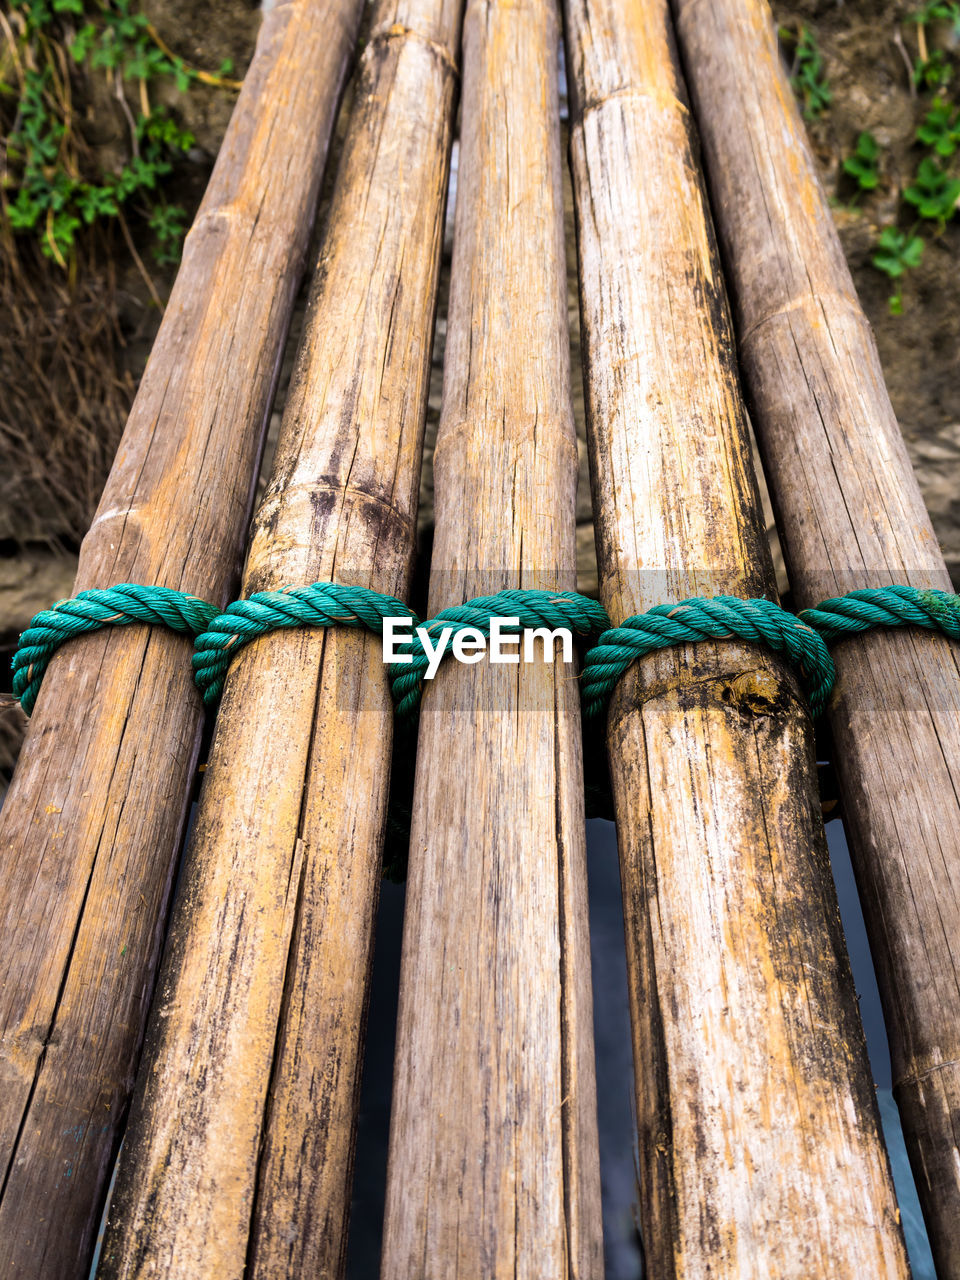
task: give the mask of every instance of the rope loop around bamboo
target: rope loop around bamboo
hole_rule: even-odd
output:
[[[216,616],[196,639],[192,662],[195,679],[206,707],[214,707],[220,698],[230,661],[242,647],[258,637],[278,629],[298,627],[325,628],[338,625],[369,630],[381,635],[385,618],[408,617],[417,626],[417,620],[408,606],[395,598],[366,588],[329,582],[317,582],[306,586],[254,593],[250,597],[232,602],[224,611]]]
[[[580,684],[583,714],[589,720],[602,714],[617,682],[631,664],[645,655],[674,645],[734,638],[762,645],[782,655],[799,671],[815,717],[824,709],[835,680],[835,667],[825,644],[877,628],[919,626],[960,642],[960,596],[901,585],[853,591],[794,616],[770,600],[718,596],[658,605],[613,627],[599,602],[574,592],[507,590],[447,608],[422,625],[431,637],[450,627],[454,634],[469,628],[489,638],[491,618],[517,618],[502,634],[518,634],[530,628],[568,629],[587,644]],[[387,672],[400,721],[415,721],[430,658],[416,629],[421,625],[412,610],[400,600],[366,588],[321,581],[308,586],[256,593],[222,610],[194,596],[172,589],[129,584],[85,591],[37,614],[21,637],[13,662],[13,691],[27,714],[33,709],[47,666],[59,646],[73,637],[107,627],[142,622],[194,636],[194,678],[208,708],[217,705],[232,656],[253,639],[280,628],[349,626],[382,635],[385,618],[408,618],[413,636],[397,647],[412,660],[390,664]]]
[[[784,656],[800,673],[815,717],[823,708],[835,681],[835,667],[823,640],[814,628],[767,599],[743,599],[723,595],[711,598],[693,598],[674,604],[663,604],[624,620],[619,626],[608,631],[587,655],[581,678],[581,698],[584,717],[591,718],[602,714],[617,682],[633,662],[657,650],[697,641],[738,639],[760,644]]]
[[[424,624],[424,629],[432,635],[448,627],[455,633],[471,628],[488,637],[492,618],[518,619],[516,623],[502,628],[503,635],[518,635],[531,628],[568,629],[580,639],[595,642],[611,626],[609,616],[598,602],[575,592],[548,592],[533,590],[508,589],[491,596],[477,597],[459,605],[448,607]],[[399,651],[410,655],[411,662],[390,664],[389,673],[397,714],[401,721],[417,717],[429,657],[420,638],[416,633],[409,642],[398,646]]]
[[[960,596],[934,589],[923,590],[900,584],[877,588],[855,590],[841,597],[828,599],[799,614],[800,619],[815,629],[827,643],[838,641],[848,636],[879,628],[914,626],[940,632],[954,641],[960,641]]]
[[[134,584],[119,584],[110,588],[82,591],[72,598],[59,601],[49,609],[39,612],[22,635],[12,662],[14,694],[26,714],[32,713],[48,664],[57,650],[66,640],[110,626],[122,626],[137,622],[164,626],[179,633],[195,636],[204,631],[218,612],[216,607],[188,593],[167,588]]]

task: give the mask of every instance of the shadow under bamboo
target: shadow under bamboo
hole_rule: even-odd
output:
[[[0,820],[0,951],[4,959],[0,1016],[0,1274],[70,1278],[85,1273],[136,1070],[198,748],[203,711],[191,678],[189,642],[163,630],[134,625],[69,642],[50,665]],[[224,604],[235,588],[266,422],[312,222],[327,149],[359,19],[356,0],[281,3],[264,17],[258,45],[197,218],[186,240],[183,261],[93,525],[82,545],[76,590],[128,581],[178,588]]]
[[[384,1278],[601,1276],[602,1254],[578,694],[573,672],[558,661],[518,667],[448,663],[425,692],[421,719],[406,905],[382,1269]],[[574,588],[577,451],[570,396],[556,59],[557,17],[551,0],[470,0],[464,22],[462,131],[442,410],[435,456],[436,529],[430,583],[430,611],[507,587]]]
[[[811,721],[793,673],[768,652],[732,640],[679,648],[648,657],[626,673],[610,705],[608,742],[621,856],[638,1115],[642,1235],[648,1272],[659,1277],[906,1277],[908,1270],[831,876],[816,788]],[[592,478],[602,599],[614,621],[665,601],[719,593],[776,598],[719,263],[673,45],[666,0],[566,0],[568,64],[574,101],[571,131]]]
[[[872,333],[861,309],[779,52],[768,5],[762,0],[714,0],[710,5],[679,2],[674,5],[700,124],[719,230],[728,266],[744,375],[798,609],[853,589],[897,583],[951,590],[949,578],[890,403]],[[834,646],[839,681],[829,709],[846,823],[887,1022],[895,1094],[937,1265],[944,1276],[960,1275],[960,840],[960,651],[943,637],[911,629],[877,633]]]
[[[393,709],[378,637],[357,630],[274,632],[240,652],[229,674],[211,751],[120,1167],[100,1273],[109,1277],[155,1274],[231,1277],[339,1276],[344,1265],[361,1063],[390,768]],[[361,61],[353,111],[269,485],[255,519],[242,593],[333,579],[404,597],[410,583],[457,74],[459,0],[379,0]]]

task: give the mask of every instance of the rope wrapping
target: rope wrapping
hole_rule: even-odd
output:
[[[634,660],[673,645],[734,638],[760,644],[780,654],[799,670],[815,717],[822,711],[835,681],[835,668],[825,643],[880,627],[919,626],[960,642],[960,596],[898,585],[850,592],[794,616],[769,600],[718,596],[656,606],[613,627],[601,604],[577,593],[507,590],[444,609],[424,625],[431,638],[449,626],[455,634],[472,627],[488,638],[492,617],[519,619],[502,631],[516,636],[530,628],[566,628],[588,644],[581,677],[584,742],[585,790],[589,813],[613,817],[601,715],[617,682]],[[58,646],[77,635],[137,622],[163,626],[194,637],[193,670],[206,707],[214,707],[221,694],[230,660],[249,641],[278,628],[347,626],[382,635],[385,617],[409,619],[413,637],[397,647],[413,659],[387,668],[404,749],[394,752],[387,863],[399,875],[405,866],[405,820],[412,795],[416,723],[429,657],[416,629],[420,624],[415,614],[399,599],[364,588],[319,581],[309,586],[257,593],[222,610],[192,595],[170,589],[127,584],[82,592],[36,615],[22,637],[13,661],[13,690],[27,715],[32,711],[47,667]]]
[[[453,627],[454,634],[472,627],[488,637],[492,617],[518,617],[519,624],[502,628],[504,635],[519,634],[528,629],[544,627],[552,630],[564,627],[582,639],[595,640],[611,626],[604,608],[596,601],[574,592],[547,592],[531,590],[505,590],[491,596],[479,597],[441,611],[424,626],[431,637],[445,627]],[[397,715],[402,719],[414,719],[417,715],[429,658],[419,637],[415,634],[409,642],[398,646],[399,650],[412,656],[412,663],[390,663],[389,674]]]
[[[785,657],[800,672],[815,716],[822,711],[835,680],[835,668],[824,643],[879,627],[919,626],[960,642],[960,597],[946,592],[894,585],[854,591],[793,616],[769,600],[718,596],[658,605],[613,627],[601,604],[577,593],[509,589],[444,609],[424,625],[431,636],[450,626],[455,634],[471,627],[488,637],[492,617],[517,617],[519,623],[503,628],[504,634],[516,635],[530,628],[567,629],[590,644],[580,680],[584,718],[599,716],[618,680],[634,661],[652,652],[677,644],[736,638],[763,645]],[[408,606],[396,598],[361,587],[319,581],[308,586],[256,593],[222,610],[194,596],[172,589],[129,584],[85,591],[36,615],[22,637],[13,661],[13,691],[28,715],[32,710],[49,661],[61,643],[82,634],[138,621],[194,636],[193,670],[206,707],[214,706],[220,696],[229,662],[244,644],[277,628],[347,626],[366,629],[381,636],[385,617],[409,618],[415,635],[399,649],[413,658],[410,663],[391,663],[388,672],[398,717],[415,721],[429,658],[415,629],[421,624]]]
[[[218,612],[216,607],[190,594],[166,588],[133,584],[121,584],[107,589],[89,589],[70,599],[62,600],[36,615],[22,636],[12,662],[14,696],[18,698],[25,713],[29,715],[32,711],[48,664],[61,644],[75,636],[96,631],[108,626],[122,626],[137,622],[164,626],[176,632],[193,636],[203,631]]]
[[[231,604],[209,622],[203,633],[197,636],[192,661],[195,680],[206,706],[213,707],[219,700],[230,661],[240,648],[254,639],[276,629],[306,626],[324,628],[336,625],[367,629],[378,635],[382,634],[384,619],[388,617],[411,618],[415,627],[419,622],[407,605],[393,597],[364,588],[328,582],[317,582],[305,587],[292,587],[277,591],[259,592]]]
[[[824,600],[814,607],[801,612],[798,616],[829,642],[877,628],[915,626],[937,631],[954,640],[960,640],[960,596],[934,589],[921,590],[904,585],[893,585],[882,588],[863,589],[850,592],[842,597]]]
[[[607,631],[587,655],[581,679],[581,698],[585,719],[601,715],[616,683],[633,662],[649,653],[675,645],[713,639],[740,639],[760,644],[782,655],[800,671],[815,717],[823,709],[835,679],[835,667],[824,642],[815,629],[769,600],[719,596],[709,599],[697,598],[656,606],[642,614],[625,619],[620,626]]]

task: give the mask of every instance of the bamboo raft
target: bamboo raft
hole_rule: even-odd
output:
[[[75,592],[129,581],[189,591],[221,608],[233,597],[328,580],[409,599],[451,150],[459,111],[460,156],[441,416],[434,459],[436,519],[429,613],[504,590],[573,591],[578,457],[570,382],[557,47],[565,43],[589,453],[601,601],[613,623],[683,597],[777,597],[751,454],[750,405],[797,609],[864,586],[950,589],[780,59],[766,0],[422,0],[374,0],[300,346],[266,493],[249,523],[261,449],[340,99],[361,27],[358,0],[285,0],[269,12],[93,526],[84,542]],[[108,1203],[98,1276],[283,1277],[343,1275],[374,936],[394,743],[394,713],[377,636],[340,627],[270,631],[231,661],[175,892],[204,720],[185,637],[136,623],[71,640],[52,658],[0,821],[0,1276],[86,1277]],[[909,1270],[826,849],[807,700],[794,669],[775,653],[731,637],[670,647],[633,663],[612,696],[605,729],[621,863],[635,1075],[641,1229],[648,1272],[655,1277],[908,1277]],[[382,1266],[383,1278],[603,1276],[579,685],[561,665],[445,664],[424,695],[417,736]],[[828,710],[851,845],[890,1036],[896,1094],[939,1276],[960,1277],[960,982],[960,649],[943,636],[911,627],[844,640],[835,650],[839,679]]]

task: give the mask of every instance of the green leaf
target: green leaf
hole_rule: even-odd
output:
[[[864,132],[859,135],[855,152],[843,162],[843,168],[846,173],[856,178],[861,189],[872,190],[876,188],[879,182],[879,174],[878,159],[882,148],[870,132]]]
[[[951,177],[932,157],[926,157],[920,163],[913,183],[906,187],[903,193],[904,199],[915,207],[922,218],[944,223],[953,215],[960,193],[960,179]]]
[[[957,149],[960,144],[960,111],[948,100],[942,97],[934,100],[916,134],[917,141],[933,148],[942,158],[949,158]]]
[[[911,268],[918,266],[922,257],[925,246],[924,240],[918,236],[913,236],[908,238],[905,246],[902,251],[901,259],[906,267]]]
[[[11,227],[15,230],[28,230],[36,226],[43,212],[41,205],[30,197],[27,192],[21,191],[15,201],[8,205],[8,216]]]
[[[77,63],[82,63],[87,57],[97,37],[96,28],[90,23],[86,23],[77,33],[75,37],[68,46],[68,51]]]
[[[828,86],[821,57],[813,35],[808,27],[802,27],[795,51],[796,70],[792,80],[792,86],[803,105],[804,114],[807,119],[813,119],[819,116],[832,100],[832,93]]]
[[[76,204],[86,224],[92,223],[96,218],[114,216],[119,212],[119,208],[114,189],[109,186],[98,187],[85,184],[77,194]]]
[[[897,279],[908,269],[918,266],[924,250],[925,244],[922,238],[916,235],[910,236],[895,227],[887,227],[880,233],[872,260],[873,266],[893,279]]]
[[[917,85],[928,89],[935,90],[945,87],[949,82],[952,76],[952,68],[943,50],[935,48],[927,59],[918,58],[914,66],[914,80]]]

